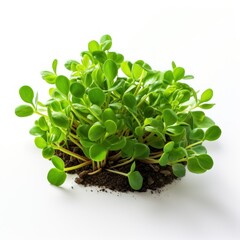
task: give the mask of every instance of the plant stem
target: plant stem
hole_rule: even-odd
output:
[[[55,149],[59,150],[65,153],[78,159],[84,161],[84,162],[89,161],[88,159],[84,157],[72,152],[67,149],[64,148],[60,146],[56,146],[58,147],[55,147]]]
[[[128,177],[128,174],[126,173],[121,172],[109,169],[106,169],[106,171],[110,172],[121,175],[127,177]]]
[[[91,164],[91,161],[87,161],[87,162],[82,163],[75,166],[64,168],[65,173],[66,171],[70,171],[75,170],[80,168]]]
[[[134,158],[132,158],[129,160],[124,162],[111,167],[112,168],[114,168],[126,165],[127,164],[132,162],[133,160],[134,162]]]
[[[151,164],[159,164],[159,160],[156,160],[151,158],[148,158],[140,160],[141,162]]]
[[[93,175],[102,171],[102,168],[97,169],[96,171],[90,172],[89,171],[88,175]]]
[[[82,146],[70,135],[72,135],[70,132],[69,138],[72,142],[82,150],[83,150]]]
[[[186,149],[188,149],[200,144],[204,141],[202,140],[197,142],[196,142],[187,146]]]

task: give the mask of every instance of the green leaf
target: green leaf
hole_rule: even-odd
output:
[[[50,84],[54,84],[56,80],[56,76],[57,78],[56,74],[49,71],[42,71],[41,74],[42,78],[48,83]]]
[[[144,128],[140,126],[139,126],[135,128],[135,131],[134,131],[137,136],[140,137],[144,136]]]
[[[101,51],[94,51],[92,54],[95,59],[101,63],[103,63],[107,60],[107,56],[105,52]]]
[[[183,79],[185,80],[189,80],[194,79],[194,76],[190,75],[185,75]]]
[[[52,63],[52,68],[54,73],[57,74],[57,68],[58,60],[56,59],[54,59]]]
[[[63,160],[57,156],[54,155],[54,157],[53,155],[51,159],[53,164],[57,169],[64,171],[65,164]]]
[[[53,148],[51,147],[45,147],[42,151],[42,156],[47,159],[49,159],[53,156],[55,152]]]
[[[190,172],[196,173],[198,174],[206,172],[206,170],[201,167],[197,158],[198,157],[192,157],[194,158],[189,158],[187,163],[187,167]]]
[[[210,126],[212,127],[208,128],[205,134],[205,140],[211,141],[215,141],[216,140],[221,136],[221,130],[218,126],[214,125],[215,126]]]
[[[198,106],[201,108],[204,109],[210,109],[216,105],[214,104],[202,104]]]
[[[176,65],[174,61],[172,61],[172,69],[174,70],[176,67]]]
[[[125,93],[122,100],[123,100],[123,104],[128,107],[128,108],[133,109],[135,108],[137,103],[136,99],[134,95],[130,93]]]
[[[109,50],[111,48],[112,44],[112,39],[110,35],[106,35],[102,36],[100,40],[101,46],[103,51]]]
[[[113,134],[117,132],[117,124],[112,120],[108,120],[104,122],[104,125],[106,129],[106,132],[110,134]]]
[[[52,127],[51,130],[51,140],[54,144],[54,142],[57,142],[62,139],[59,138],[61,138],[62,132],[58,127]]]
[[[193,129],[190,133],[189,137],[191,138],[189,139],[196,140],[202,140],[204,137],[204,131],[202,129],[197,128]]]
[[[108,151],[103,145],[99,144],[95,143],[97,144],[93,144],[90,148],[89,150],[90,158],[94,161],[102,161],[106,158]]]
[[[126,61],[124,62],[122,62],[121,67],[121,69],[125,75],[131,78],[132,77],[132,73],[131,68],[132,70],[132,64],[130,62]]]
[[[109,150],[113,151],[117,151],[123,149],[125,147],[126,143],[127,142],[125,137],[119,138],[121,139],[117,138],[115,141],[111,141],[111,146],[110,144]]]
[[[68,78],[62,75],[58,75],[60,76],[57,76],[56,80],[56,84],[55,82],[57,88],[63,95],[68,96],[69,91],[70,87],[70,83]]]
[[[103,71],[107,79],[107,83],[108,89],[112,87],[114,78],[117,76],[118,72],[118,68],[115,62],[109,59],[104,63],[103,67]]]
[[[76,67],[79,63],[80,65],[80,63],[74,60],[69,60],[64,64],[66,65],[64,65],[66,69],[72,71],[76,71]]]
[[[33,108],[31,106],[27,105],[22,105],[18,106],[15,110],[15,114],[19,117],[24,117],[31,116],[34,112]]]
[[[104,127],[99,123],[98,122],[96,123],[92,126],[90,128],[88,132],[88,137],[90,141],[96,141],[103,137],[105,135],[106,131]]]
[[[143,178],[139,172],[137,171],[133,171],[135,172],[130,172],[130,174],[128,174],[128,180],[129,184],[133,190],[140,190],[142,187],[143,182]]]
[[[165,153],[165,151],[160,158],[159,161],[160,166],[166,166],[168,164],[169,158],[169,153]]]
[[[168,82],[166,83],[171,84],[173,79],[174,79],[173,72],[170,70],[169,70],[165,72],[164,75],[164,80],[167,80],[164,82]]]
[[[198,145],[191,148],[191,150],[193,150],[197,155],[206,154],[207,152],[206,148],[205,147],[201,145]]]
[[[132,67],[132,74],[134,79],[136,80],[140,79],[140,78],[142,75],[144,71],[144,69],[138,64],[134,63]]]
[[[105,101],[105,95],[103,91],[103,90],[98,87],[93,87],[95,88],[91,88],[88,93],[89,100],[94,104],[95,104],[99,106],[101,106]]]
[[[29,86],[23,86],[19,89],[19,93],[22,100],[27,103],[33,104],[34,93],[31,87]]]
[[[177,177],[181,177],[185,176],[186,172],[185,166],[183,164],[177,163],[173,165],[172,166],[173,174]]]
[[[31,128],[29,132],[31,135],[36,136],[41,136],[45,134],[45,133],[40,127],[36,126],[35,126]]]
[[[150,149],[149,148],[146,144],[141,143],[137,143],[134,145],[133,156],[134,158],[139,159],[144,159],[148,157],[149,157],[150,153]]]
[[[174,80],[177,81],[178,81],[184,78],[185,72],[184,68],[180,67],[175,67],[177,68],[174,68],[173,72]]]
[[[70,91],[73,96],[77,98],[82,98],[85,92],[85,89],[83,85],[77,82],[73,82],[75,83],[72,83],[70,87]]]
[[[166,153],[171,152],[173,150],[174,146],[175,143],[172,141],[170,142],[169,142],[166,144],[165,145],[163,150],[165,154]]]
[[[102,116],[102,118],[104,122],[108,120],[112,120],[116,122],[117,120],[116,116],[114,112],[111,108],[106,108],[103,113]]]
[[[54,124],[58,127],[63,128],[68,128],[69,124],[69,121],[67,116],[60,112],[55,112],[53,113],[52,114],[52,120]]]
[[[205,154],[202,154],[198,156],[197,155],[197,159],[200,167],[206,170],[210,170],[213,166],[213,161],[211,157],[209,155]]]
[[[98,42],[94,40],[93,40],[89,42],[88,45],[88,49],[91,53],[97,51],[101,50]]]
[[[177,117],[176,113],[173,110],[169,109],[165,109],[163,112],[163,119],[166,125],[166,126],[170,126],[176,123],[178,118]]]
[[[65,181],[67,176],[65,172],[60,170],[56,168],[52,168],[48,173],[47,178],[50,184],[57,186],[58,186],[62,185]]]
[[[44,138],[40,137],[36,137],[34,141],[35,144],[38,148],[43,149],[47,146],[47,143]]]
[[[48,125],[46,121],[44,116],[41,116],[38,121],[38,124],[40,128],[44,131],[47,131],[48,129]]]
[[[130,172],[128,173],[134,172],[136,167],[136,162],[134,161],[131,166],[130,168]]]
[[[201,103],[206,102],[212,99],[213,95],[213,90],[212,89],[208,89],[204,91],[201,96],[200,101]]]

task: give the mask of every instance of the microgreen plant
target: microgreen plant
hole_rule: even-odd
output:
[[[22,86],[19,91],[20,96],[24,103],[15,109],[16,116],[25,117],[35,114],[40,115],[29,132],[35,137],[35,145],[42,150],[42,156],[52,162],[53,166],[47,176],[49,183],[58,186],[64,183],[67,172],[88,166],[90,170],[89,175],[96,174],[104,170],[127,177],[131,188],[135,190],[141,189],[143,181],[141,174],[136,169],[139,161],[145,164],[158,164],[162,166],[171,166],[173,173],[176,177],[184,177],[187,168],[192,173],[203,173],[212,168],[213,160],[207,153],[206,148],[202,145],[204,141],[215,141],[221,136],[221,129],[205,114],[204,110],[213,108],[214,104],[209,102],[213,96],[213,89],[208,89],[199,94],[187,83],[195,77],[185,74],[185,69],[172,62],[171,69],[166,71],[153,70],[148,64],[141,60],[133,63],[125,60],[122,54],[110,51],[112,40],[109,35],[104,35],[99,42],[94,40],[89,42],[87,51],[82,52],[80,61],[70,60],[66,62],[65,66],[70,72],[69,77],[57,73],[58,62],[55,58],[52,64],[52,71],[42,71],[42,77],[50,86],[49,92],[50,98],[45,104],[39,101],[38,96],[30,86]],[[55,154],[60,151],[79,160],[79,164],[71,167],[65,167],[64,161]],[[70,142],[80,149],[81,154],[74,153],[68,147]],[[129,166],[129,173],[119,171],[119,166]]]

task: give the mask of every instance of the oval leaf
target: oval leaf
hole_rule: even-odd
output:
[[[117,129],[117,125],[114,121],[110,120],[108,120],[104,122],[104,125],[106,129],[107,133],[112,134],[116,133]]]
[[[197,156],[197,159],[200,166],[201,167],[206,170],[210,170],[213,166],[213,161],[211,157],[209,155],[205,154],[200,154],[202,155]]]
[[[88,137],[90,141],[96,141],[100,139],[101,137],[105,135],[106,131],[104,127],[99,123],[97,123],[92,126],[90,128],[88,132]]]
[[[204,91],[201,96],[200,100],[201,104],[202,102],[206,102],[212,99],[213,95],[213,90],[212,89],[208,89]]]
[[[29,86],[22,86],[19,90],[19,94],[21,98],[24,102],[32,104],[33,103],[34,93],[31,87]]]
[[[165,144],[164,149],[163,148],[164,153],[167,153],[172,151],[174,147],[174,141],[170,141],[172,142],[167,142],[169,143]]]
[[[118,72],[118,68],[115,62],[109,59],[110,60],[105,61],[105,62],[103,66],[103,71],[107,79],[108,87],[109,88],[113,85],[113,81],[116,76],[117,76]]]
[[[134,95],[130,93],[126,93],[125,95],[124,93],[123,100],[123,104],[129,108],[131,109],[135,108],[137,103],[136,99]]]
[[[185,69],[181,67],[177,67],[175,68],[174,68],[173,72],[174,80],[177,81],[183,79],[185,74]]]
[[[143,178],[139,172],[137,171],[133,171],[132,173],[131,171],[129,175],[128,173],[128,180],[129,184],[133,190],[140,190],[142,187],[143,182]]]
[[[169,109],[165,109],[163,112],[163,119],[166,125],[166,126],[170,126],[176,123],[178,118],[177,117],[176,113],[173,110]]]
[[[173,174],[177,177],[181,177],[185,176],[186,172],[185,166],[179,163],[177,163],[172,166]]]
[[[42,151],[42,156],[47,159],[49,159],[53,156],[55,152],[53,148],[51,147],[45,147]]]
[[[33,108],[31,106],[27,105],[22,105],[18,106],[15,110],[15,114],[19,117],[24,117],[31,116],[34,112]]]
[[[64,169],[64,167],[65,165],[63,160],[57,156],[53,156],[51,159],[54,166],[58,169],[63,171]]]
[[[197,158],[198,157],[192,157],[194,158],[189,158],[187,163],[187,167],[190,172],[200,174],[206,172],[206,170],[201,167]]]
[[[104,103],[105,99],[105,95],[103,91],[103,90],[98,87],[93,87],[95,88],[91,88],[88,93],[89,100],[94,104],[95,104],[99,106],[100,106]]]
[[[35,144],[38,148],[43,149],[47,146],[47,143],[44,138],[40,137],[36,137],[34,141]]]
[[[221,135],[221,129],[217,126],[215,125],[207,129],[206,133],[205,134],[205,139],[209,141],[214,141],[218,139]]]
[[[94,161],[103,161],[106,157],[108,152],[106,148],[103,145],[99,144],[94,144],[90,147],[89,152],[90,158]]]
[[[67,176],[65,172],[60,170],[56,168],[52,168],[48,173],[47,178],[50,184],[57,186],[58,186],[62,185],[65,181]]]
[[[64,128],[68,128],[69,121],[67,117],[67,116],[62,113],[58,112],[54,113],[52,113],[52,120],[54,124],[58,127]]]
[[[67,96],[69,92],[70,84],[69,80],[66,76],[60,75],[58,77],[57,75],[56,81],[55,83],[57,88],[63,95]]]
[[[85,89],[83,85],[77,82],[76,82],[72,84],[71,83],[70,90],[71,94],[75,97],[78,98],[82,98],[85,92]]]

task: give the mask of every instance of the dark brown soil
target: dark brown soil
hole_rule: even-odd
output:
[[[76,183],[81,184],[85,186],[99,186],[102,190],[106,189],[110,189],[114,191],[125,192],[129,191],[133,191],[129,185],[127,177],[117,174],[113,173],[103,170],[100,172],[93,175],[87,175],[90,169],[89,166],[76,170],[67,173],[75,173],[79,176],[75,180]],[[154,164],[149,164],[143,163],[139,161],[136,161],[136,168],[141,174],[143,178],[143,185],[140,192],[145,192],[148,190],[154,191],[159,190],[168,184],[172,183],[176,178],[173,174],[170,166],[164,167],[160,167],[160,165]],[[61,152],[55,153],[64,160],[66,167],[74,166],[79,164],[78,160],[68,155]],[[131,165],[125,165],[115,170],[123,172],[128,173]],[[72,151],[81,154],[79,148],[75,147],[70,147]]]

